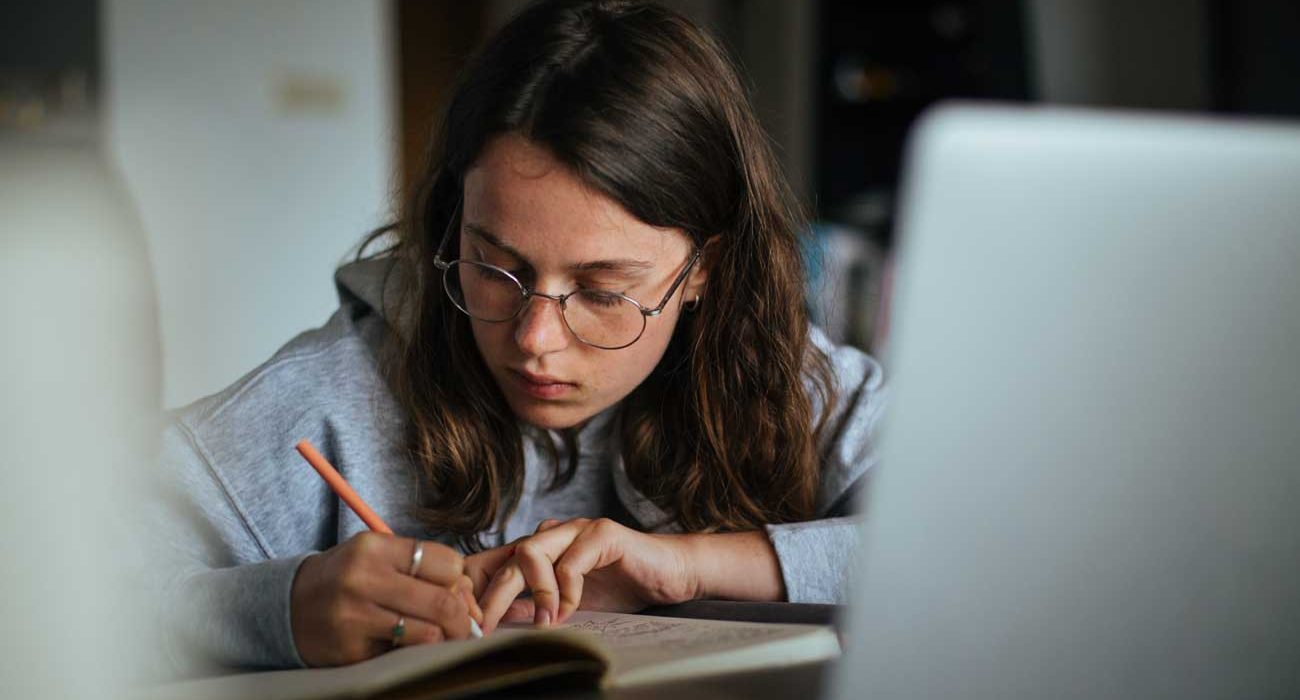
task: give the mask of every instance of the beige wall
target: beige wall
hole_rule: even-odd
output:
[[[105,4],[107,87],[111,143],[141,213],[157,275],[164,360],[165,405],[180,405],[221,389],[263,361],[298,332],[322,324],[337,305],[330,275],[352,246],[387,217],[394,166],[389,4],[384,0],[244,0],[202,1],[110,0]]]

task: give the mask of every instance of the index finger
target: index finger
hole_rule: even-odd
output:
[[[539,524],[533,536],[526,535],[518,538],[510,543],[475,553],[466,557],[464,566],[466,575],[468,575],[473,583],[475,596],[483,596],[486,587],[492,578],[512,557],[518,544],[539,534],[569,523],[555,519],[546,519]],[[579,523],[582,519],[578,519],[570,523]]]
[[[510,605],[527,587],[527,582],[521,568],[512,560],[494,574],[487,586],[479,602],[483,613],[483,632],[490,633],[496,628]]]

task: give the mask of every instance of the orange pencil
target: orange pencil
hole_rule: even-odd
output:
[[[395,534],[382,520],[362,499],[337,471],[314,447],[307,439],[298,442],[295,448],[320,475],[331,489],[350,507],[371,530],[387,534]]]
[[[371,530],[392,535],[393,531],[362,499],[338,472],[314,447],[308,440],[303,439],[294,447],[319,474],[333,491],[350,507]],[[469,621],[472,637],[481,638],[483,634],[476,620],[471,616]]]

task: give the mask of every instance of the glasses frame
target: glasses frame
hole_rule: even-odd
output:
[[[605,350],[616,350],[628,347],[638,341],[644,334],[649,318],[659,316],[677,290],[683,283],[701,255],[699,247],[693,247],[691,256],[660,301],[655,307],[648,308],[638,301],[621,293],[604,291],[599,293],[620,298],[632,304],[640,311],[642,318],[642,328],[632,340],[622,345],[614,346],[604,346],[586,340],[572,328],[565,313],[567,299],[577,294],[593,290],[576,289],[565,294],[557,295],[543,293],[529,287],[510,271],[488,263],[458,259],[448,260],[443,257],[450,239],[453,226],[459,222],[460,203],[450,220],[434,256],[433,265],[443,273],[443,289],[456,308],[471,318],[487,323],[503,323],[515,320],[527,306],[532,297],[541,297],[559,303],[562,318],[568,331],[578,340],[588,346]],[[448,285],[448,273],[458,264],[475,265],[498,271],[517,284],[521,292],[520,302],[514,314],[506,318],[497,320],[484,319],[472,314],[457,302]]]

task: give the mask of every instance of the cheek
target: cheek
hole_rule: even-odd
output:
[[[677,303],[675,297],[660,316],[649,320],[644,334],[638,344],[645,343],[657,357],[661,357],[665,351],[675,331],[679,318],[679,314],[673,306]]]
[[[672,337],[675,319],[661,317],[652,320],[645,333],[634,345],[612,354],[618,355],[618,366],[627,377],[627,391],[638,385],[651,373],[661,360]]]
[[[650,321],[643,336],[630,347],[615,351],[609,351],[586,347],[575,341],[564,354],[568,356],[556,366],[566,372],[575,371],[584,377],[589,389],[595,392],[590,398],[600,402],[615,402],[622,399],[639,385],[653,370],[661,360],[671,338],[676,320],[676,313],[670,318],[665,315]],[[516,357],[517,352],[514,337],[514,323],[495,324],[471,321],[471,328],[480,353],[491,367]]]
[[[506,323],[486,323],[475,320],[471,320],[470,324],[475,342],[478,347],[481,356],[486,359],[496,358],[501,356],[511,339],[509,328],[512,324]]]
[[[647,326],[646,333],[634,344],[624,349],[609,351],[585,347],[581,349],[581,357],[576,365],[581,365],[581,372],[587,379],[589,386],[597,392],[595,399],[602,404],[609,404],[623,399],[645,380],[661,360],[671,337],[671,325],[666,333],[660,329]],[[656,326],[666,319],[661,318],[651,322]]]

